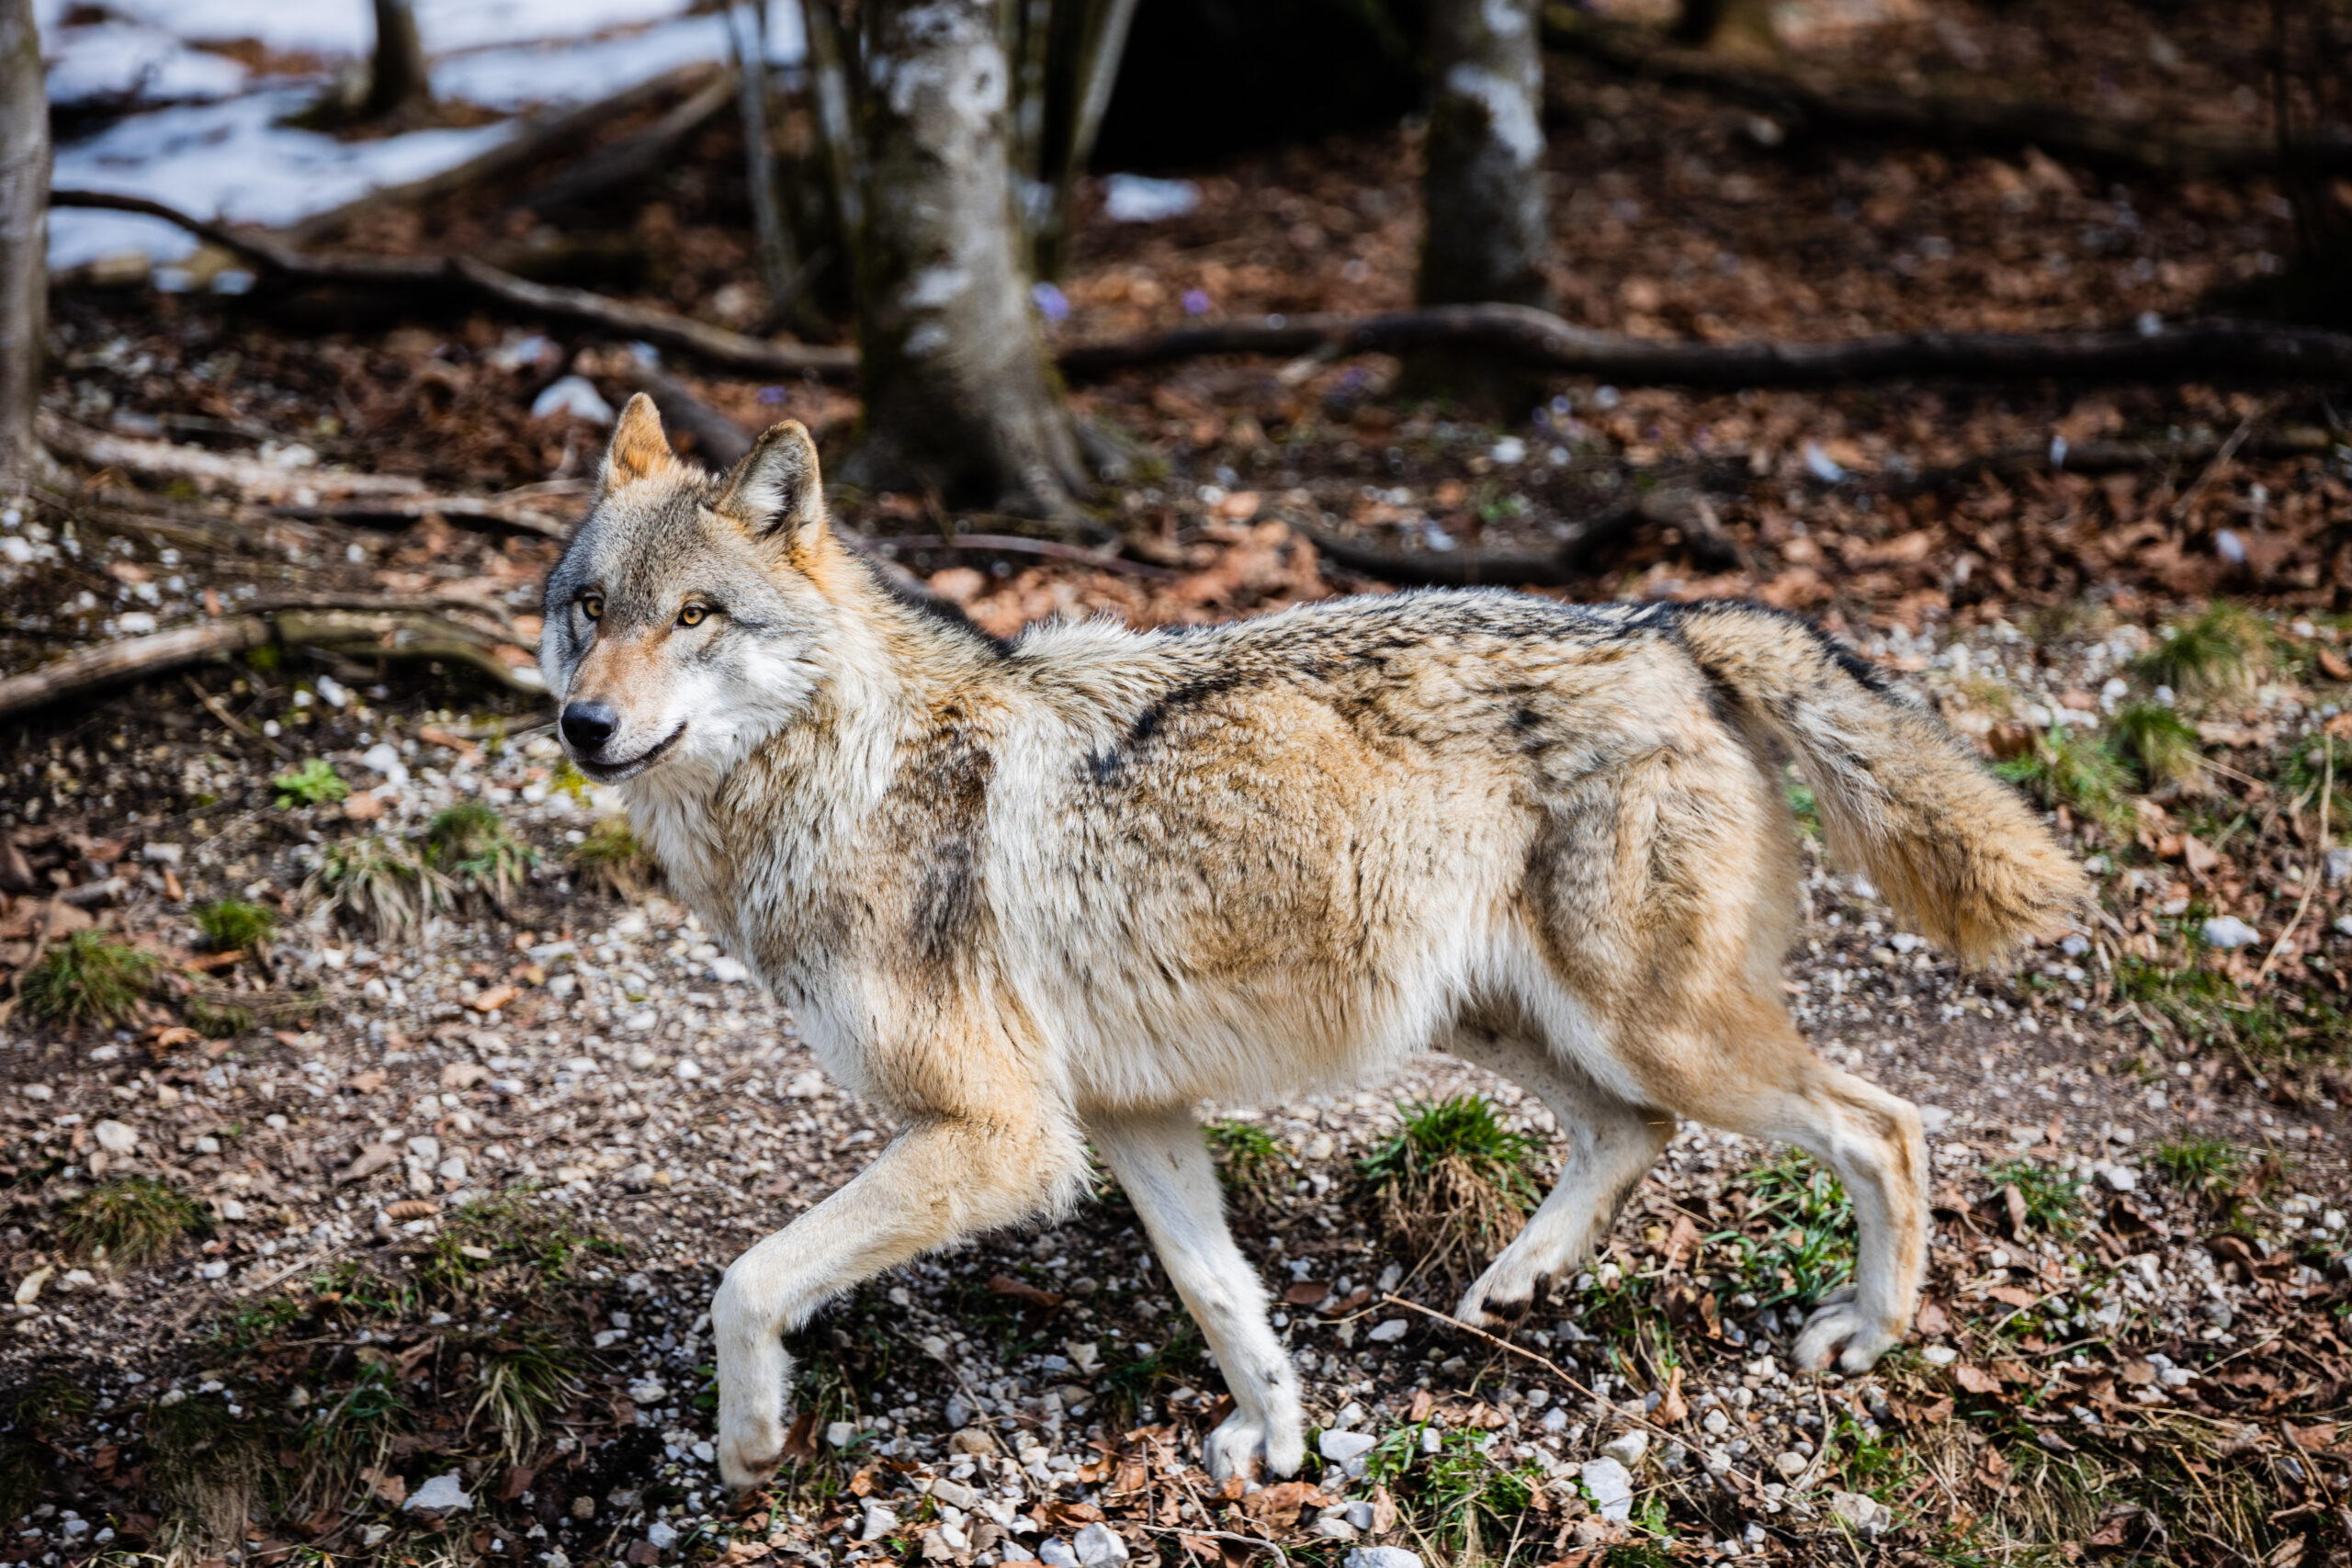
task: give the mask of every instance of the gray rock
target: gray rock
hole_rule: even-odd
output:
[[[2235,916],[2224,915],[2209,918],[2203,922],[2201,932],[2204,942],[2210,946],[2221,949],[2233,949],[2253,945],[2260,941],[2260,932]]]
[[[978,1508],[984,1495],[970,1486],[948,1479],[939,1479],[930,1484],[930,1494],[936,1501],[969,1512]]]
[[[1867,1536],[1875,1536],[1890,1529],[1894,1522],[1892,1510],[1873,1498],[1858,1493],[1840,1491],[1832,1494],[1829,1508],[1836,1517],[1856,1532]]]
[[[403,1506],[406,1510],[447,1514],[470,1508],[474,1499],[464,1490],[462,1473],[453,1471],[430,1478],[407,1497]]]
[[[894,1511],[887,1506],[871,1498],[865,1502],[865,1515],[856,1539],[862,1541],[871,1541],[881,1538],[897,1529],[899,1522]]]
[[[1645,1454],[1649,1442],[1648,1434],[1636,1429],[1623,1432],[1601,1446],[1602,1454],[1616,1461],[1630,1470],[1638,1464]]]
[[[1408,1322],[1403,1319],[1389,1319],[1375,1325],[1365,1334],[1367,1340],[1374,1343],[1391,1343],[1401,1339],[1408,1330]]]
[[[1626,1466],[1615,1458],[1604,1457],[1583,1462],[1579,1467],[1578,1477],[1596,1511],[1605,1520],[1623,1520],[1629,1518],[1634,1496],[1631,1474]]]
[[[1343,1568],[1423,1568],[1422,1559],[1413,1551],[1396,1546],[1372,1546],[1354,1549],[1347,1554]]]
[[[1129,1562],[1129,1551],[1124,1540],[1105,1523],[1098,1521],[1087,1524],[1078,1532],[1073,1543],[1078,1561],[1085,1568],[1122,1568]]]
[[[1053,1568],[1079,1568],[1079,1558],[1070,1544],[1057,1538],[1048,1538],[1039,1543],[1036,1559]]]
[[[1803,1455],[1792,1450],[1787,1450],[1777,1456],[1773,1462],[1775,1469],[1785,1481],[1793,1481],[1806,1470],[1809,1461]]]

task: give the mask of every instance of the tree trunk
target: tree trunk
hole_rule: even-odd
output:
[[[1136,0],[1013,0],[1017,67],[1014,79],[1012,165],[1021,179],[1022,214],[1036,276],[1057,278],[1067,260],[1069,191],[1094,147],[1134,17]]]
[[[362,118],[373,120],[430,99],[429,77],[412,0],[372,0],[377,32],[368,90],[361,110]]]
[[[873,488],[910,488],[1033,511],[1063,512],[1086,483],[1073,428],[1031,310],[1008,156],[1010,67],[991,0],[863,0],[858,8],[859,62],[847,75],[857,85],[863,226],[855,240],[864,438],[844,476]]]
[[[1672,33],[1676,42],[1735,58],[1762,62],[1777,61],[1783,52],[1773,14],[1777,0],[1684,0]]]
[[[0,0],[0,498],[22,494],[47,466],[33,427],[40,384],[46,322],[46,221],[51,157],[45,85],[31,0]]]
[[[1424,234],[1417,291],[1423,306],[1499,303],[1550,307],[1550,288],[1539,265],[1549,242],[1549,209],[1542,123],[1542,66],[1536,0],[1434,0],[1429,19],[1432,95],[1424,145]],[[1441,355],[1419,355],[1406,367],[1407,384],[1489,400],[1518,402],[1529,389],[1522,375],[1498,378],[1490,361],[1475,365]]]

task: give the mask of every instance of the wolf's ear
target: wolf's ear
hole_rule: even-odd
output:
[[[757,537],[781,536],[796,553],[814,547],[827,523],[818,455],[806,429],[799,422],[787,420],[770,427],[731,473],[717,511],[738,521]]]
[[[652,399],[640,391],[631,398],[619,416],[599,475],[600,488],[608,491],[621,484],[654,477],[678,465]]]

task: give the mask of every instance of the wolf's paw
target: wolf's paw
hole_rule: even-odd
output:
[[[1455,1315],[1469,1325],[1495,1332],[1508,1331],[1549,1296],[1553,1273],[1515,1265],[1507,1253],[1473,1284],[1461,1302]]]
[[[1819,1371],[1835,1368],[1848,1373],[1861,1373],[1873,1366],[1883,1353],[1901,1337],[1902,1325],[1873,1322],[1866,1318],[1854,1303],[1851,1292],[1840,1292],[1828,1298],[1809,1316],[1794,1348],[1793,1358],[1800,1369]]]
[[[1270,1423],[1237,1409],[1209,1437],[1204,1445],[1204,1465],[1213,1479],[1221,1483],[1233,1474],[1248,1478],[1262,1463],[1269,1475],[1290,1475],[1297,1472],[1305,1458],[1304,1424],[1295,1418]]]
[[[779,1422],[771,1418],[752,1418],[738,1420],[723,1419],[716,1445],[720,1479],[730,1491],[740,1493],[763,1485],[773,1475],[781,1458],[786,1437]]]

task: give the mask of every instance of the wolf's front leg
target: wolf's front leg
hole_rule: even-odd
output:
[[[781,1337],[803,1325],[825,1303],[862,1280],[972,1231],[1014,1224],[1044,1206],[1080,1153],[1074,1138],[1041,1123],[1023,1126],[975,1118],[945,1118],[915,1123],[900,1134],[868,1168],[793,1224],[747,1250],[729,1268],[711,1307],[719,1395],[718,1457],[723,1481],[736,1490],[759,1484],[774,1469],[784,1447],[786,1383],[792,1367]]]
[[[1268,1321],[1268,1297],[1255,1273],[1235,1246],[1225,1223],[1221,1192],[1199,1128],[1187,1110],[1091,1118],[1089,1123],[1105,1160],[1140,1216],[1164,1267],[1215,1354],[1235,1402],[1235,1412],[1208,1439],[1204,1460],[1213,1478],[1248,1473],[1261,1462],[1274,1474],[1294,1474],[1305,1458],[1305,1432],[1297,1375]]]

